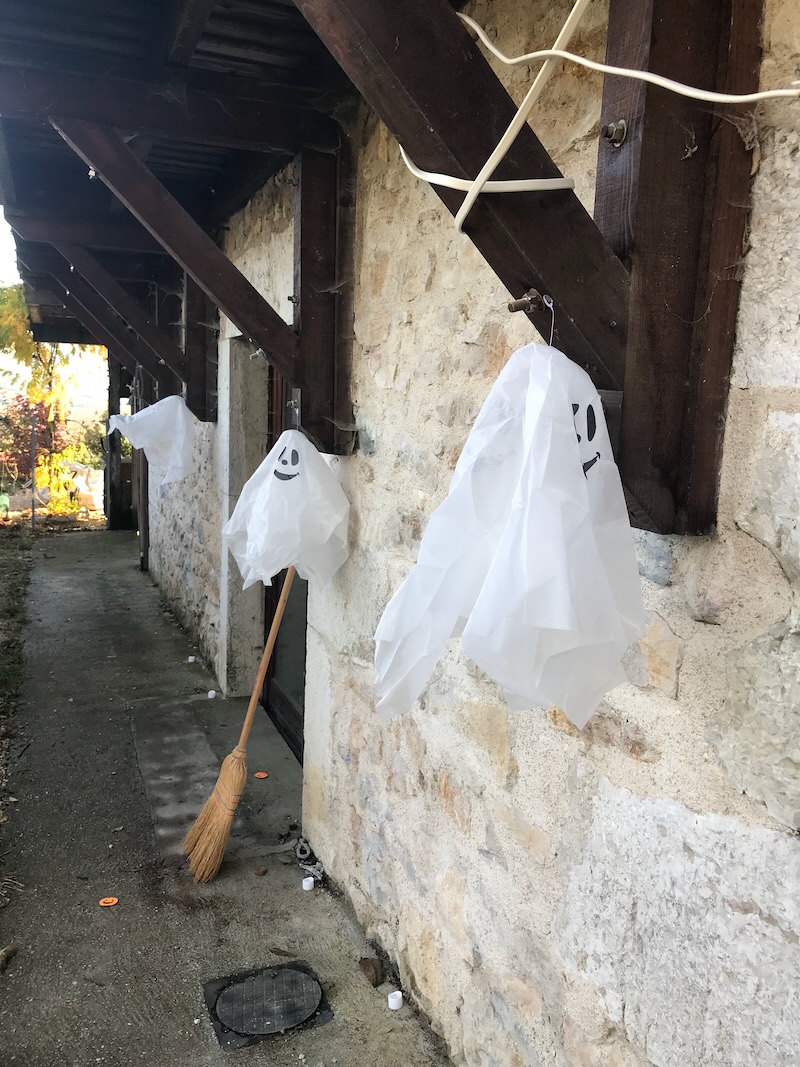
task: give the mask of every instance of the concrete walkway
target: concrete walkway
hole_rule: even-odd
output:
[[[245,702],[207,699],[213,680],[200,664],[188,664],[191,643],[160,605],[157,591],[136,566],[135,538],[123,533],[78,533],[45,539],[35,548],[26,637],[28,676],[19,722],[26,748],[12,769],[10,830],[4,867],[26,887],[0,915],[0,945],[14,938],[20,951],[0,980],[0,1061],[4,1067],[125,1067],[144,1063],[161,1067],[206,1067],[235,1064],[318,1067],[432,1067],[448,1063],[429,1031],[407,1006],[395,1014],[386,1008],[386,988],[373,990],[358,967],[359,957],[372,954],[340,902],[326,891],[302,892],[295,854],[280,847],[300,823],[301,770],[263,714],[256,723],[248,754],[250,777],[229,858],[215,882],[198,888],[178,858],[181,835],[215,780],[221,758],[235,745]],[[304,959],[318,973],[334,1016],[326,1025],[286,1034],[234,1052],[219,1048],[203,998],[203,985],[210,980],[291,959]],[[116,907],[99,908],[99,898],[119,897]],[[269,771],[266,782],[253,780],[253,770]]]

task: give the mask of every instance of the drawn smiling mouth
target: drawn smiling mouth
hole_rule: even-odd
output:
[[[276,470],[274,471],[275,477],[279,479],[285,481],[291,480],[298,476],[299,472],[292,474],[285,474]]]
[[[583,471],[586,477],[588,470],[602,457],[598,451],[594,458],[587,462],[583,463]]]

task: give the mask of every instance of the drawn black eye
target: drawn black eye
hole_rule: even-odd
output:
[[[587,430],[588,440],[592,441],[595,435],[597,426],[596,422],[596,418],[593,406],[590,404],[587,408]]]
[[[299,462],[299,455],[297,451],[293,449],[291,455],[291,459],[292,465],[296,466]]]
[[[579,409],[579,405],[574,403],[572,405],[573,418],[576,415]],[[581,441],[581,437],[577,430],[576,426],[576,435],[579,442]]]

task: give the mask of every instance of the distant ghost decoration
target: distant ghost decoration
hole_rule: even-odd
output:
[[[643,632],[644,615],[632,538],[622,487],[613,456],[599,396],[587,374],[557,349],[533,343],[517,351],[502,371],[483,406],[461,453],[447,497],[432,515],[420,547],[418,561],[385,610],[376,632],[377,713],[384,719],[414,706],[449,638],[460,635],[463,652],[502,687],[511,708],[559,706],[578,727],[585,724],[608,689],[625,680],[620,661],[627,647]]]
[[[274,475],[278,480],[287,481],[299,476],[299,454],[297,450],[293,448],[290,450],[287,445],[282,451],[278,458],[278,464],[274,471]]]
[[[118,430],[128,439],[133,447],[143,449],[150,467],[150,480],[155,486],[182,479],[192,470],[192,453],[195,434],[195,419],[180,396],[170,395],[132,415],[113,415],[109,418],[108,433]]]
[[[276,574],[293,564],[301,578],[327,582],[347,558],[349,504],[332,469],[310,441],[299,431],[287,430],[281,436],[260,466],[244,486],[233,513],[223,529],[223,539],[236,560],[244,580],[245,589],[260,579],[268,586]]]

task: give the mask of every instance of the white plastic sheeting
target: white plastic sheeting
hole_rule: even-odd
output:
[[[195,420],[181,396],[174,395],[166,397],[154,404],[132,415],[112,415],[109,419],[109,433],[117,430],[128,439],[133,447],[144,449],[150,469],[149,473],[152,484],[159,485],[179,480],[185,477],[192,469],[192,451],[195,432]]]
[[[378,713],[384,719],[410,708],[422,692],[449,637],[461,635],[463,652],[502,687],[511,708],[558,705],[578,727],[585,724],[608,689],[625,680],[620,660],[630,643],[643,633],[644,615],[634,549],[619,473],[614,462],[600,399],[587,374],[557,349],[533,343],[515,352],[498,378],[474,424],[457,465],[448,496],[432,516],[420,546],[418,562],[387,607],[376,632]]]
[[[300,578],[328,582],[348,556],[349,503],[333,471],[311,442],[298,430],[286,430],[243,489],[233,513],[223,529],[223,538],[237,562],[246,588],[259,580],[270,586],[272,577],[290,565],[294,565]]]

